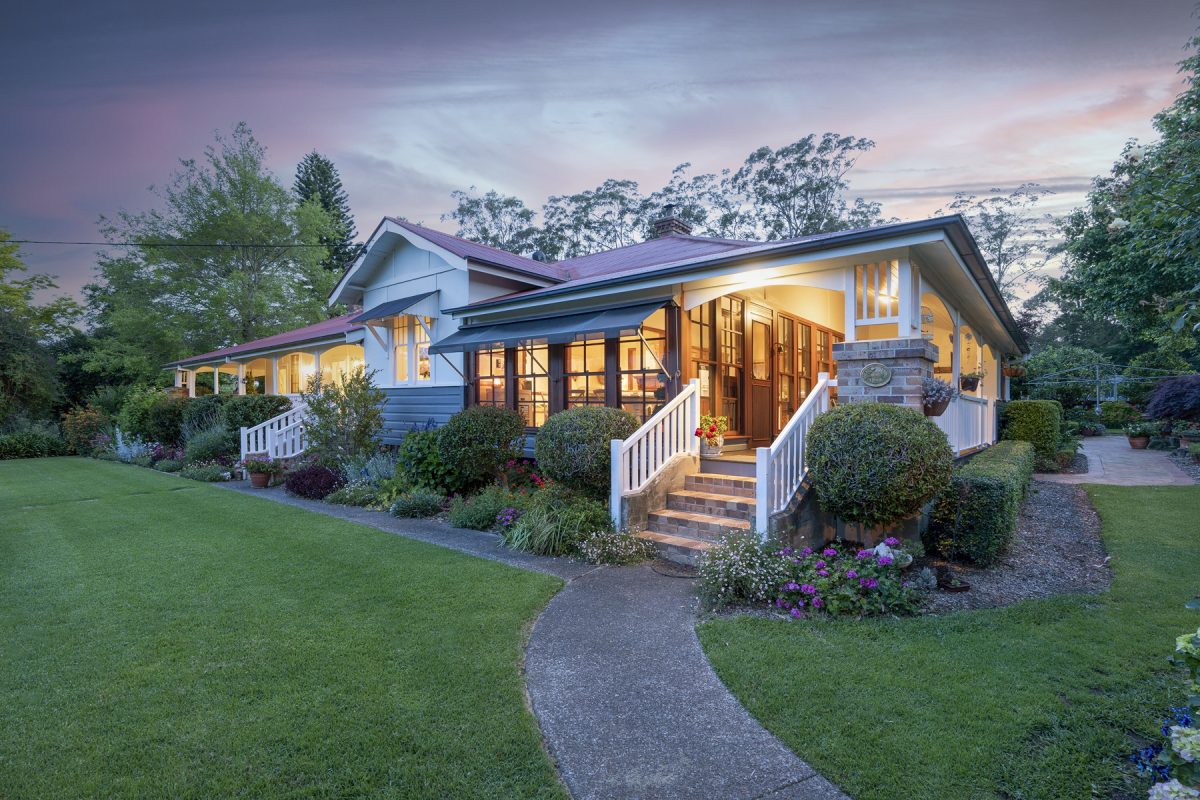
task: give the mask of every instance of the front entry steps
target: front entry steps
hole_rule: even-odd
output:
[[[703,554],[717,542],[722,534],[732,530],[748,531],[751,527],[755,512],[755,479],[751,477],[711,472],[709,463],[718,459],[702,459],[701,474],[686,476],[684,489],[668,493],[667,508],[649,513],[647,529],[636,534],[641,538],[654,542],[662,556],[674,562],[697,566]]]

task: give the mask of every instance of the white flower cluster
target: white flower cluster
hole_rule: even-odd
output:
[[[1170,740],[1173,751],[1183,760],[1190,763],[1194,763],[1200,760],[1200,729],[1177,726],[1171,726],[1170,731]]]
[[[1151,787],[1148,794],[1148,800],[1200,800],[1200,790],[1185,786],[1177,780],[1173,779],[1166,782],[1158,783]]]

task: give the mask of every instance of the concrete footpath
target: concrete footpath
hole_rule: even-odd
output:
[[[1134,486],[1159,485],[1195,485],[1194,481],[1175,464],[1164,451],[1148,450],[1136,450],[1130,447],[1125,436],[1115,435],[1083,438],[1081,452],[1087,456],[1089,472],[1081,474],[1038,474],[1037,480],[1061,483],[1080,484],[1084,483]]]
[[[454,528],[438,522],[394,518],[385,513],[294,498],[280,489],[252,490],[245,481],[217,485],[519,567],[561,576],[567,583],[536,621],[527,646],[525,667],[528,696],[560,775],[575,800],[623,799],[666,800],[685,798],[735,800],[843,800],[847,797],[758,724],[722,684],[704,654],[694,631],[697,603],[694,580],[661,576],[648,566],[599,568],[564,559],[535,556],[502,548],[496,535]]]

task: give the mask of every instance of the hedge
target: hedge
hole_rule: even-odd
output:
[[[440,460],[449,471],[449,491],[463,491],[489,483],[495,479],[506,462],[519,456],[523,448],[525,436],[525,420],[517,411],[498,407],[473,406],[455,414],[438,431],[437,443]]]
[[[955,471],[948,489],[938,498],[924,540],[927,550],[939,553],[950,559],[969,561],[982,566],[993,564],[1005,550],[1015,534],[1020,508],[1034,470],[1035,452],[1032,443],[1021,441],[1002,441],[975,456]]]
[[[68,446],[62,439],[46,433],[35,431],[27,431],[4,435],[0,435],[0,460],[27,458],[35,458],[66,455],[68,451]]]
[[[1001,439],[1030,442],[1033,446],[1036,464],[1038,468],[1055,469],[1056,457],[1062,437],[1062,406],[1055,400],[1021,400],[1008,402],[1005,411],[1005,423]]]
[[[550,416],[539,431],[535,444],[535,458],[544,475],[569,487],[598,499],[606,497],[609,489],[611,461],[611,439],[628,439],[640,427],[640,421],[628,412],[615,408],[592,406],[565,410]]]

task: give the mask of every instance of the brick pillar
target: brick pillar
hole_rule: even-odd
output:
[[[843,403],[873,401],[905,405],[918,410],[923,409],[921,379],[933,376],[933,368],[938,358],[938,346],[922,338],[907,338],[836,343],[833,347],[833,357],[838,366],[837,400]]]

